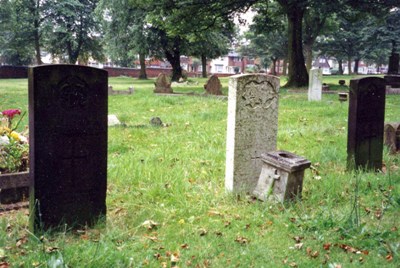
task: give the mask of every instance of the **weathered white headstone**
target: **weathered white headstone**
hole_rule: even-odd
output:
[[[312,68],[310,71],[309,80],[308,99],[310,101],[319,101],[321,100],[322,90],[322,69],[318,68]]]
[[[278,103],[279,79],[278,77],[261,74],[248,74],[232,76],[229,81],[228,112],[226,161],[225,187],[229,191],[233,191],[237,192],[242,191],[252,192],[256,186],[262,167],[261,154],[270,151],[276,150],[276,144],[278,121]]]

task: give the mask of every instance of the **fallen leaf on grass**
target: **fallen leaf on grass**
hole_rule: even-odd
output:
[[[155,259],[160,260],[162,257],[163,256],[159,253],[156,253],[153,255]]]
[[[288,266],[293,267],[298,267],[297,263],[293,262],[292,262],[288,264],[290,265]]]
[[[241,236],[238,236],[234,241],[240,244],[248,244],[249,242],[250,241],[246,238]]]
[[[144,227],[149,230],[156,229],[159,224],[158,223],[151,220],[147,220],[143,222],[141,226]]]
[[[331,245],[331,243],[326,243],[323,245],[323,249],[325,250],[329,250]]]
[[[222,232],[218,231],[216,231],[215,234],[217,236],[221,236],[224,234]]]
[[[375,216],[378,220],[381,219],[382,215],[382,211],[379,209],[375,211]]]
[[[60,249],[57,247],[47,247],[45,251],[47,252],[45,253],[52,253],[57,251]]]
[[[183,249],[189,249],[189,246],[186,242],[184,245],[183,243],[180,247]]]
[[[303,243],[296,243],[295,245],[295,249],[301,250],[300,249],[303,247]]]
[[[300,243],[301,241],[304,237],[296,236],[292,238],[297,242],[295,243]]]
[[[317,258],[319,256],[319,252],[317,251],[315,251],[311,253],[310,257],[315,258]]]
[[[199,230],[199,234],[200,236],[204,236],[208,233],[206,229],[202,228],[200,229]]]
[[[393,260],[393,256],[390,254],[388,254],[385,258],[386,260],[390,262],[391,261]]]
[[[347,252],[358,254],[362,254],[367,255],[369,254],[369,251],[365,250],[360,250],[350,246],[343,244],[341,244],[338,246]]]
[[[28,241],[27,237],[23,237],[19,239],[18,239],[16,243],[16,247],[18,247],[18,248],[22,246],[22,245],[27,243]]]
[[[176,252],[172,253],[170,258],[172,266],[173,265],[174,265],[178,262],[180,261],[180,256],[179,252]]]

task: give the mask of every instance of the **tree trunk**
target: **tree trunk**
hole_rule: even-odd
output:
[[[42,65],[43,63],[41,59],[40,41],[39,25],[40,27],[39,19],[36,19],[35,17],[34,24],[34,41],[35,53],[36,61],[37,65]]]
[[[305,44],[304,46],[306,61],[306,68],[308,72],[309,74],[309,72],[312,67],[312,44]]]
[[[274,75],[276,75],[276,60],[277,62],[276,58],[271,57],[272,63],[272,70],[271,74]]]
[[[171,49],[165,48],[165,54],[166,58],[171,65],[172,67],[172,74],[171,81],[173,81],[178,82],[179,80],[182,76],[182,70],[180,62],[180,43],[181,41],[179,37],[175,37],[173,41],[173,48]]]
[[[302,38],[302,22],[304,14],[304,7],[302,7],[297,4],[289,4],[285,1],[279,1],[279,3],[286,3],[286,11],[288,19],[288,50],[289,70],[288,83],[284,86],[291,87],[304,87],[308,85],[308,75],[306,67],[303,53]]]
[[[143,53],[139,53],[140,70],[139,77],[137,78],[142,79],[147,79],[146,69],[145,58],[145,54]]]
[[[207,78],[207,59],[206,55],[202,54],[201,56],[202,72],[202,76],[203,78]]]
[[[351,58],[349,55],[348,60],[348,75],[351,75],[352,74],[351,69]]]
[[[342,59],[338,59],[339,70],[338,70],[340,75],[343,75],[344,71],[343,70],[343,60]]]
[[[286,76],[287,74],[287,60],[286,57],[283,61],[283,66],[282,75]]]
[[[359,64],[360,59],[356,58],[355,60],[354,69],[354,74],[358,74]]]

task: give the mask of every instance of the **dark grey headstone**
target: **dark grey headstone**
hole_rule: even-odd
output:
[[[347,148],[348,158],[348,168],[354,168],[371,169],[378,170],[382,168],[383,136],[385,108],[385,79],[376,77],[368,77],[366,78],[352,79],[350,82],[350,98],[348,120],[348,144]]]
[[[35,232],[56,228],[64,224],[74,228],[94,225],[99,218],[104,218],[106,213],[107,159],[107,135],[108,75],[106,71],[90,67],[71,65],[46,65],[29,68],[29,91],[30,165],[31,183],[30,202],[31,218],[30,227]]]
[[[398,53],[393,53],[389,58],[388,74],[399,74],[399,58],[400,58]]]

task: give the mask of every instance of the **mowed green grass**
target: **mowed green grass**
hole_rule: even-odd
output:
[[[87,230],[49,234],[37,239],[27,229],[28,216],[25,210],[0,215],[0,260],[8,263],[13,267],[45,267],[58,258],[69,267],[198,267],[340,267],[398,267],[400,250],[399,218],[400,214],[400,155],[390,156],[384,151],[385,173],[358,173],[346,171],[347,122],[348,102],[340,103],[336,94],[324,95],[321,102],[307,102],[307,94],[281,92],[279,102],[278,148],[290,151],[307,158],[313,163],[313,168],[305,172],[302,201],[282,204],[264,203],[245,195],[238,196],[225,192],[224,185],[227,100],[194,96],[158,96],[153,93],[154,80],[141,81],[130,78],[109,78],[109,84],[118,90],[126,90],[132,84],[135,88],[135,95],[109,96],[109,114],[115,114],[126,126],[109,128],[107,214],[106,223]],[[11,108],[27,109],[27,79],[5,80],[0,82],[0,110]],[[385,121],[400,121],[400,95],[387,96]],[[204,79],[192,79],[197,85],[173,88],[175,92],[188,92],[203,93]],[[156,116],[160,117],[166,127],[150,127],[149,120]],[[323,77],[332,87],[338,80],[349,77]],[[151,220],[158,225],[148,229],[142,224]],[[226,95],[228,78],[223,78],[223,91]]]

